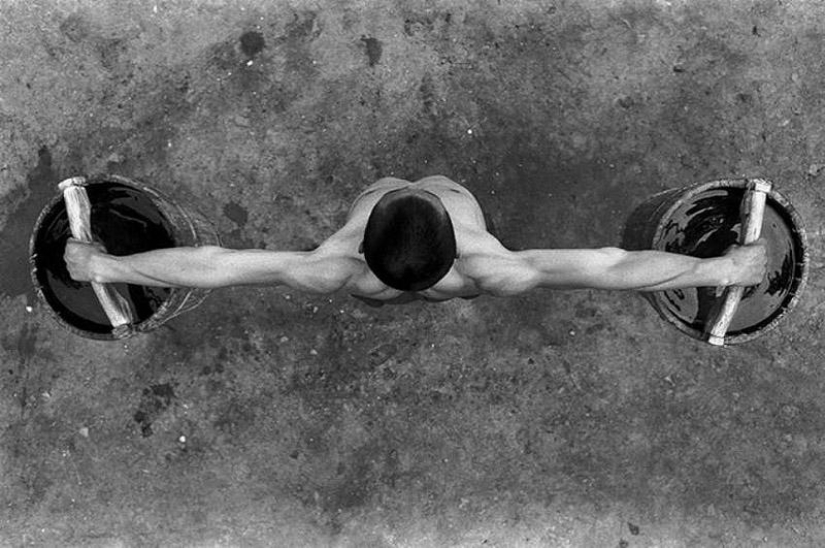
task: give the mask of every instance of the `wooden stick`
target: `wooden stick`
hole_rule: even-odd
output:
[[[749,181],[741,206],[741,226],[739,241],[740,245],[746,245],[757,241],[761,234],[766,198],[772,187],[770,182],[759,179]],[[706,324],[706,330],[707,342],[715,346],[720,346],[724,345],[726,334],[735,314],[744,292],[745,288],[740,286],[732,286],[726,288],[722,298],[722,306],[711,314],[712,320]]]
[[[92,243],[93,239],[91,229],[91,205],[85,189],[85,177],[74,177],[61,182],[58,186],[63,193],[71,231],[74,238],[83,242]],[[135,319],[129,303],[113,286],[96,282],[90,283],[106,315],[113,327],[113,333],[117,339],[129,333],[129,327]]]

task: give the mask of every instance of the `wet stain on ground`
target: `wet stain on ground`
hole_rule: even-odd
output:
[[[35,355],[36,349],[36,344],[38,329],[37,325],[24,324],[17,342],[17,352],[22,364],[28,361]]]
[[[71,41],[75,43],[81,42],[88,38],[92,32],[92,26],[88,20],[79,14],[75,13],[68,16],[59,26],[60,31]]]
[[[246,224],[248,220],[248,211],[241,205],[233,201],[232,201],[224,205],[223,212],[226,217],[238,225],[239,228],[243,228]]]
[[[241,50],[248,58],[252,58],[259,54],[264,48],[266,44],[262,33],[254,31],[248,31],[241,35],[240,40],[240,46]]]
[[[361,40],[365,45],[367,58],[369,66],[373,67],[380,62],[383,52],[383,46],[380,40],[373,37],[362,37]]]
[[[165,383],[148,386],[150,387],[143,389],[141,400],[138,409],[133,415],[133,419],[139,426],[142,437],[149,437],[153,435],[152,423],[157,419],[160,414],[170,407],[176,398],[173,385]]]
[[[29,241],[40,212],[57,193],[58,178],[53,170],[51,153],[45,146],[37,152],[38,160],[37,166],[26,177],[28,195],[8,217],[0,236],[0,293],[11,297],[26,293],[29,303],[34,303],[34,290],[31,280],[28,260],[29,254]]]

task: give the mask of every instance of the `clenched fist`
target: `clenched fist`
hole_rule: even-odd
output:
[[[767,269],[767,247],[765,239],[762,238],[751,244],[740,246],[734,246],[727,251],[725,257],[731,260],[731,285],[744,286],[751,286],[760,284],[765,276]]]
[[[86,282],[95,281],[95,276],[94,267],[97,261],[106,254],[105,249],[101,244],[95,243],[88,243],[82,242],[73,238],[68,239],[64,254],[64,259],[66,263],[68,272],[73,279],[77,281]]]

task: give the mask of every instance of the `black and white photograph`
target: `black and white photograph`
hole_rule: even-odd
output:
[[[0,547],[185,548],[724,548],[825,547],[825,3],[816,0],[0,0]]]

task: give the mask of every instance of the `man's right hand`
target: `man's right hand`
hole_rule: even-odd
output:
[[[105,249],[101,244],[95,243],[88,243],[82,242],[71,237],[67,242],[64,254],[64,258],[69,273],[73,280],[84,282],[94,281],[95,275],[93,268],[98,259],[105,255]]]
[[[744,286],[746,287],[760,284],[766,275],[767,267],[767,245],[765,239],[762,238],[751,244],[740,246],[733,246],[725,253],[725,257],[731,261],[731,285]]]

